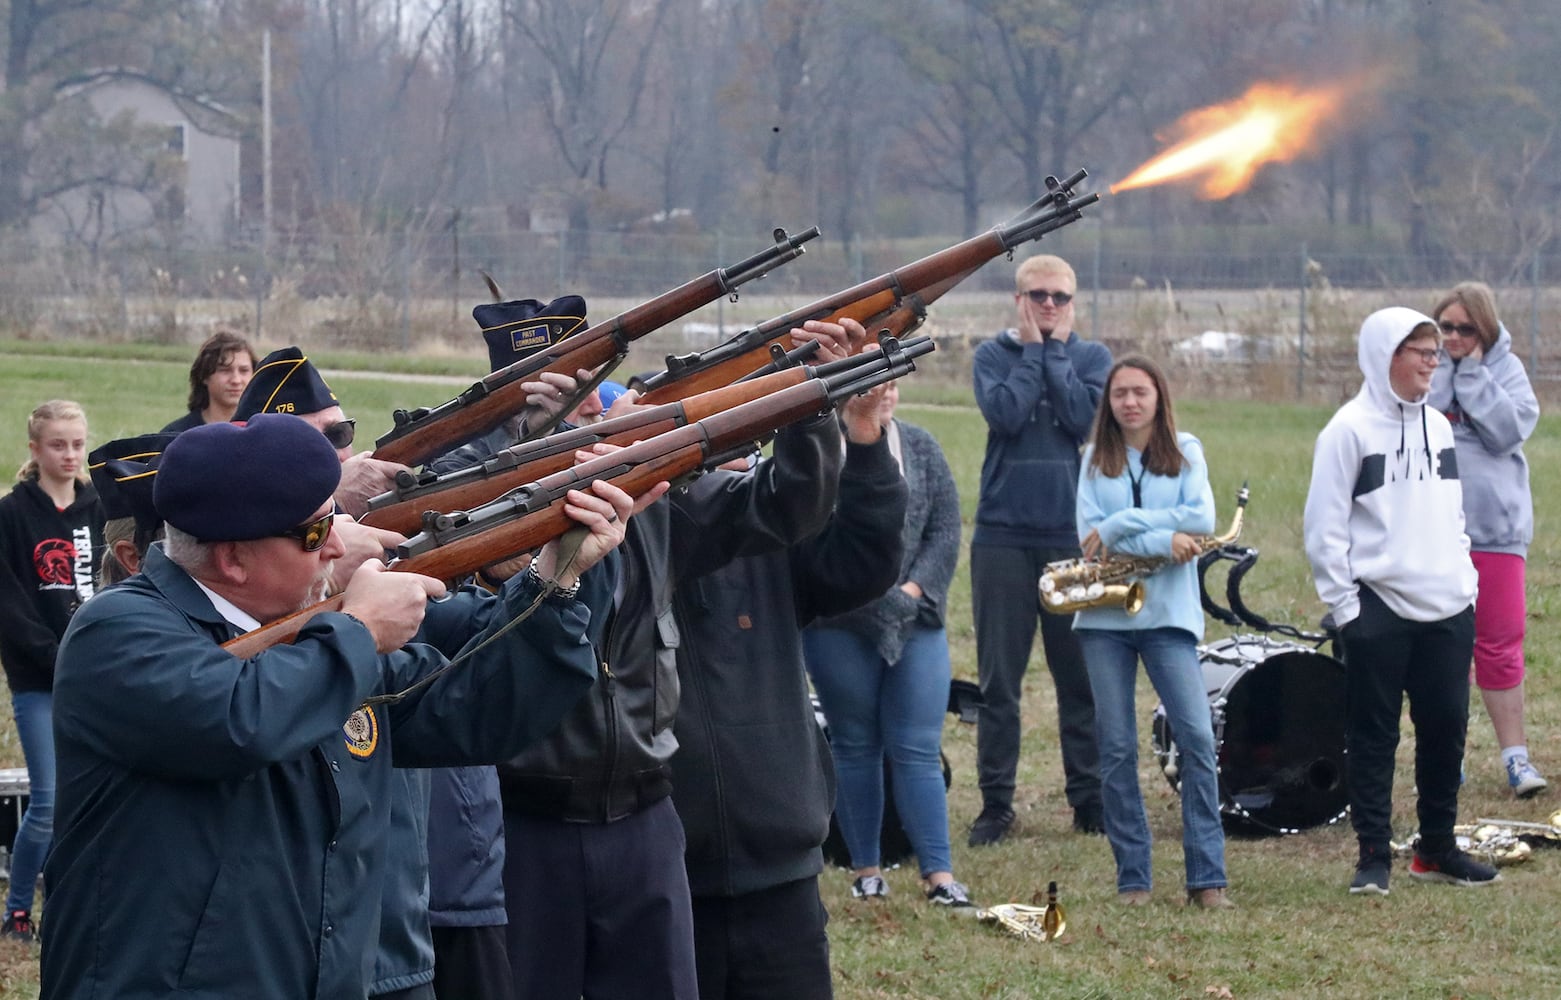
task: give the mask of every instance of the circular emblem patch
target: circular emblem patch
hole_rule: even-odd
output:
[[[372,709],[365,704],[349,716],[343,727],[344,741],[348,752],[357,758],[366,758],[372,755],[377,747],[378,737],[378,729],[377,718]]]

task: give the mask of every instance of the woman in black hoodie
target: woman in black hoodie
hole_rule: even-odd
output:
[[[35,885],[52,841],[55,770],[52,724],[52,689],[57,646],[74,611],[94,592],[94,567],[103,547],[104,514],[86,468],[87,422],[81,407],[72,401],[54,400],[36,407],[28,421],[29,460],[20,468],[14,489],[0,500],[0,656],[11,692],[13,712],[28,769],[30,800],[16,837],[10,866],[10,884],[0,936],[30,940],[35,936],[31,914]]]

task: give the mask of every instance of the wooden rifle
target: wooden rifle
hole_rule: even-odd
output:
[[[901,307],[923,312],[930,303],[996,257],[1082,218],[1082,209],[1098,201],[1099,194],[1075,195],[1073,189],[1088,176],[1082,168],[1062,182],[1049,175],[1045,180],[1049,192],[1012,219],[981,235],[762,323],[705,352],[667,357],[665,371],[631,385],[641,391],[646,402],[659,403],[726,385],[761,365],[772,345],[791,350],[789,332],[811,319],[835,322],[849,317],[872,329]]]
[[[456,579],[517,553],[535,550],[577,525],[564,511],[568,491],[587,488],[594,480],[607,480],[637,499],[663,481],[683,481],[753,449],[781,428],[831,409],[837,402],[909,373],[916,366],[891,339],[871,364],[855,366],[836,374],[812,378],[654,436],[519,487],[488,504],[469,511],[440,514],[428,520],[425,529],[397,549],[390,571],[414,572],[445,580]],[[315,615],[342,609],[344,596],[338,595],[226,642],[223,647],[239,658],[249,658],[277,644],[291,642]]]
[[[394,427],[376,441],[373,457],[410,466],[417,466],[487,433],[526,406],[522,382],[533,381],[545,371],[575,376],[577,370],[611,366],[622,360],[633,341],[713,301],[805,253],[803,244],[819,235],[816,226],[796,236],[788,236],[783,228],[774,230],[774,245],[732,266],[714,270],[612,318],[566,338],[475,383],[457,397],[435,407],[394,411]]]
[[[884,363],[878,351],[813,366],[790,363],[772,372],[762,372],[728,386],[669,403],[638,408],[634,412],[511,446],[477,465],[440,475],[401,473],[394,490],[371,499],[361,523],[410,535],[423,529],[427,521],[441,512],[467,510],[486,504],[510,490],[568,468],[574,463],[575,452],[602,443],[625,446],[699,420],[812,378],[827,378],[855,370],[867,373]],[[905,358],[914,359],[935,349],[930,337],[898,341],[898,350]]]

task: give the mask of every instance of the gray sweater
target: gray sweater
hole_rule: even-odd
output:
[[[924,429],[894,420],[900,439],[900,456],[909,498],[902,534],[904,549],[902,568],[895,585],[875,601],[855,611],[819,621],[820,626],[850,630],[874,642],[879,655],[892,664],[899,659],[907,638],[915,628],[937,628],[943,626],[948,592],[958,560],[961,529],[959,497],[954,479],[937,441]],[[922,588],[923,597],[915,601],[899,588],[902,583],[913,580]]]
[[[1452,427],[1463,497],[1465,528],[1473,550],[1525,556],[1533,535],[1533,513],[1528,466],[1522,445],[1537,427],[1539,406],[1521,361],[1511,353],[1511,336],[1503,325],[1496,342],[1478,363],[1456,362],[1444,355],[1432,379],[1427,405],[1445,413]]]

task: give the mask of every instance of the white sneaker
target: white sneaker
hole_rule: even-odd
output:
[[[1548,788],[1548,783],[1525,756],[1511,758],[1507,763],[1507,771],[1509,784],[1518,798],[1528,798]]]

